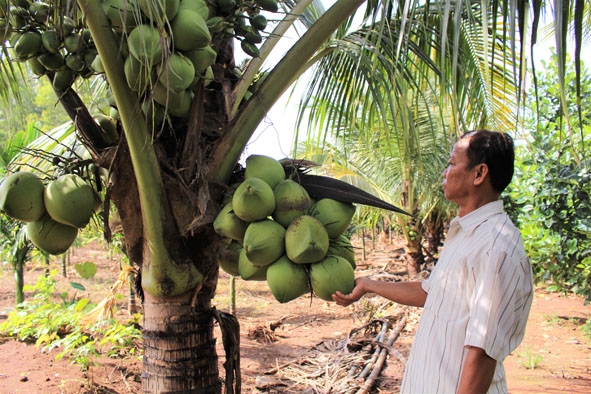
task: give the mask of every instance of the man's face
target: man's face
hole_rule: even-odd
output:
[[[473,171],[468,168],[468,159],[466,151],[470,138],[462,138],[454,145],[447,168],[443,171],[443,187],[445,198],[450,201],[455,202],[461,205],[462,200],[467,197],[474,177]]]

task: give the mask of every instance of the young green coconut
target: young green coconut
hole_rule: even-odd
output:
[[[268,267],[266,274],[267,283],[276,300],[281,303],[286,303],[295,299],[309,292],[310,291],[308,277],[305,266],[300,264],[295,264],[284,255]]]
[[[83,178],[75,174],[66,174],[59,177],[47,185],[44,192],[44,201],[46,209],[52,219],[60,223],[78,228],[83,228],[88,224],[94,212],[95,206],[94,192],[91,186],[86,183]]]
[[[337,290],[345,294],[349,294],[353,289],[355,285],[355,277],[354,270],[350,263],[344,257],[329,255],[322,261],[311,265],[310,272],[311,285],[315,295],[326,301],[332,301],[332,296]]]
[[[37,220],[45,213],[45,208],[43,196],[44,190],[44,185],[41,179],[34,173],[24,171],[20,171],[7,176],[0,185],[0,210],[10,217],[17,220],[25,222],[29,222]]]

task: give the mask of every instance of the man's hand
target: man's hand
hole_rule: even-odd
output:
[[[338,291],[332,295],[332,299],[337,303],[335,304],[345,307],[359,300],[366,292],[364,289],[363,285],[367,278],[359,278],[355,280],[355,286],[351,293],[346,295]]]

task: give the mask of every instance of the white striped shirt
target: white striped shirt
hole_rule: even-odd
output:
[[[428,294],[402,382],[401,392],[416,394],[441,393],[455,393],[458,388],[462,369],[467,353],[466,345],[480,347],[498,363],[488,393],[507,393],[507,387],[502,360],[522,342],[533,295],[533,283],[531,266],[524,250],[521,235],[504,211],[502,200],[488,204],[460,218],[456,217],[452,221],[439,260],[429,278],[423,282],[422,287]]]

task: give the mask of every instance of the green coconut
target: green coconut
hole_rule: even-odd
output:
[[[64,63],[65,63],[64,58],[59,52],[57,53],[45,52],[36,57],[39,63],[43,65],[46,70],[55,71],[63,67]]]
[[[106,140],[109,144],[113,144],[117,142],[119,138],[119,133],[117,127],[117,120],[110,116],[100,113],[98,113],[93,115],[94,120],[100,127],[105,134]]]
[[[355,276],[353,267],[347,260],[340,256],[329,255],[323,260],[317,263],[312,264],[310,268],[310,278],[312,289],[317,296],[322,299],[328,301],[332,301],[332,294],[338,291],[344,294],[350,294],[355,285]]]
[[[252,26],[246,26],[245,29],[245,33],[244,37],[245,41],[251,44],[258,44],[262,42],[263,40],[261,33],[256,29]]]
[[[137,26],[137,22],[141,19],[138,11],[133,1],[127,0],[104,0],[103,7],[105,13],[110,24],[113,29],[119,32],[125,31],[128,32],[132,29]]]
[[[222,270],[230,275],[235,276],[239,276],[240,274],[238,266],[239,259],[239,255],[242,248],[239,242],[233,240],[229,245],[219,251],[217,256],[218,264]]]
[[[214,81],[215,77],[213,70],[214,69],[210,66],[204,71],[202,77],[201,77],[203,80],[203,87],[208,87],[210,83]]]
[[[58,16],[55,25],[56,29],[62,37],[64,37],[74,32],[77,26],[76,22],[71,17],[63,15],[65,16]],[[122,1],[128,1],[126,0],[119,0]]]
[[[21,30],[26,28],[29,24],[30,18],[27,7],[23,7],[16,5],[9,8],[9,22],[13,29],[17,31],[21,31]]]
[[[25,222],[29,222],[37,220],[45,213],[45,208],[43,196],[44,190],[44,186],[43,182],[38,176],[33,173],[24,171],[20,171],[7,176],[0,185],[0,210],[11,218]]]
[[[249,155],[244,163],[246,164],[245,171],[245,180],[253,177],[262,179],[269,184],[272,189],[282,180],[286,178],[285,170],[279,161],[271,157],[263,155]]]
[[[157,73],[159,77],[159,81],[170,90],[177,92],[185,90],[192,84],[195,76],[195,69],[193,64],[190,59],[180,53],[175,53],[168,56],[168,58],[161,64],[157,66]]]
[[[98,55],[96,56],[95,56],[91,64],[90,63],[90,68],[95,71],[95,72],[100,74],[105,72],[104,67],[102,63],[102,61],[99,55]]]
[[[52,29],[45,30],[41,33],[42,43],[43,47],[49,52],[53,53],[57,53],[61,47],[62,43],[57,31]]]
[[[72,70],[76,72],[81,72],[86,68],[86,64],[84,62],[83,56],[80,54],[68,53],[64,58],[66,66]]]
[[[163,106],[154,101],[149,98],[147,98],[142,101],[142,111],[148,123],[153,127],[160,124],[164,121],[166,114]]]
[[[180,11],[171,23],[171,29],[174,48],[181,51],[190,51],[207,46],[211,41],[211,35],[208,29],[206,21],[198,12],[187,10],[183,10],[181,13]]]
[[[207,19],[206,20],[207,25],[209,30],[211,34],[221,33],[222,32],[228,28],[228,23],[223,16],[214,16],[214,17]]]
[[[148,88],[152,86],[157,80],[154,68],[139,60],[133,56],[129,56],[125,59],[124,66],[124,72],[128,86],[133,91],[141,94]]]
[[[169,114],[182,118],[187,117],[190,113],[193,95],[189,90],[185,90],[177,92],[170,90],[159,81],[155,86],[153,93],[153,97],[156,102],[164,107]]]
[[[91,49],[87,49],[82,55],[84,62],[88,69],[89,68],[90,68],[95,59],[98,55],[99,54],[95,50]]]
[[[277,12],[278,10],[278,5],[276,0],[256,0],[256,2],[263,10],[271,12]]]
[[[47,211],[52,219],[60,223],[79,228],[85,227],[88,223],[94,212],[94,193],[92,187],[85,182],[83,178],[75,174],[65,174],[54,180],[46,186],[44,194],[44,200]]]
[[[340,236],[329,241],[329,248],[326,255],[335,255],[340,256],[344,258],[351,264],[354,269],[356,268],[355,253],[354,248],[351,241],[348,237],[344,235],[340,235]]]
[[[64,38],[64,46],[66,50],[70,53],[78,53],[82,51],[86,48],[86,41],[82,37],[82,36],[76,33],[72,33]]]
[[[47,71],[45,67],[39,62],[38,57],[32,57],[27,60],[27,62],[31,70],[35,75],[40,76],[44,75]]]
[[[18,38],[14,46],[14,52],[17,59],[21,60],[25,60],[32,56],[36,56],[42,49],[42,41],[41,34],[33,31],[28,31],[21,34]]]
[[[259,178],[250,178],[245,180],[238,186],[233,195],[232,200],[232,204],[236,215],[243,220],[250,222],[261,220],[271,215],[275,208],[275,203],[273,191],[267,182]]]
[[[269,266],[264,266],[262,267],[254,265],[248,258],[245,251],[243,247],[239,253],[238,268],[239,272],[239,276],[244,280],[258,281],[262,281],[266,280],[266,273]]]
[[[179,9],[180,0],[137,0],[137,2],[144,16],[145,16],[152,21],[155,22],[171,21],[176,15]]]
[[[197,12],[204,20],[208,20],[210,13],[209,7],[206,1],[202,0],[181,0],[179,7],[178,13],[181,13],[187,11]]]
[[[186,53],[186,55],[191,61],[193,63],[195,75],[200,77],[205,71],[209,67],[214,64],[217,56],[217,52],[209,45],[202,48],[196,49],[192,51]]]
[[[164,39],[157,28],[147,24],[141,24],[136,27],[129,33],[127,41],[128,48],[132,56],[149,66],[153,66],[159,64],[162,59],[164,47],[163,43]]]
[[[285,228],[273,220],[269,219],[263,219],[249,224],[244,235],[243,247],[248,258],[254,265],[259,266],[269,265],[278,259],[285,251]]]
[[[55,90],[61,91],[65,91],[69,89],[74,82],[77,76],[74,71],[68,68],[63,68],[56,71],[53,79],[52,84]]]
[[[50,7],[47,3],[39,1],[40,2],[29,2],[29,12],[34,21],[41,24],[46,23],[48,19],[49,15],[51,11]]]
[[[48,215],[43,215],[40,219],[27,223],[26,230],[27,236],[36,247],[52,255],[58,255],[64,253],[73,244],[78,234],[78,228],[63,224],[55,221]]]
[[[305,265],[296,264],[289,260],[284,254],[283,256],[269,266],[266,273],[267,283],[276,300],[282,303],[286,303],[295,299],[309,292],[309,284],[307,271]]]
[[[263,31],[267,26],[267,18],[262,14],[258,14],[249,19],[252,26],[258,30]]]
[[[273,219],[280,223],[283,227],[288,227],[291,222],[298,217],[308,213],[311,205],[311,199],[306,189],[296,182],[290,179],[280,180],[273,190],[276,204],[275,209],[272,215]]]
[[[313,217],[308,215],[302,215],[291,222],[291,224],[287,227],[285,237],[285,248],[288,258],[294,262],[300,264],[315,263],[325,258],[329,245],[329,238],[326,230],[324,226],[320,221]]]
[[[214,230],[220,235],[242,243],[244,238],[245,233],[248,226],[248,223],[239,218],[234,212],[231,201],[224,206],[216,217],[213,223]]]
[[[317,201],[312,210],[311,215],[315,217],[325,225],[330,238],[335,238],[342,234],[346,231],[350,224],[356,209],[354,205],[350,203],[345,203],[328,198],[324,198]]]

